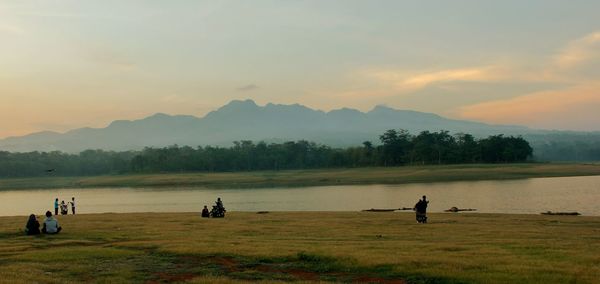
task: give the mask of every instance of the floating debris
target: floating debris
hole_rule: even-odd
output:
[[[546,211],[548,212],[543,212],[540,214],[545,215],[569,215],[574,216],[581,215],[580,213],[576,212],[558,212]]]
[[[467,208],[462,209],[464,208],[462,208],[452,207],[449,209],[443,211],[448,212],[452,212],[457,213],[455,212],[470,211],[477,211],[477,209]]]
[[[372,209],[362,210],[364,212],[392,212],[398,210],[396,209],[378,209],[370,208]]]

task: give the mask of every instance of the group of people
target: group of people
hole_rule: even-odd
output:
[[[65,203],[64,199],[59,205],[58,197],[57,199],[56,197],[54,204],[54,208],[55,212],[54,215],[58,215],[59,209],[60,208],[61,215],[66,215],[68,214],[68,210],[69,204],[70,204],[73,216],[74,214],[75,216],[75,210],[76,208],[75,203],[75,199],[73,196],[72,199],[70,202]]]
[[[213,206],[212,210],[210,212],[206,205],[205,204],[201,214],[202,218],[207,218],[211,217],[216,218],[220,218],[225,217],[225,213],[226,211],[222,201],[220,197],[219,197]]]
[[[62,229],[59,224],[57,219],[56,219],[49,210],[45,214],[46,218],[43,223],[43,226],[40,232],[40,224],[35,215],[36,214],[31,214],[26,225],[25,232],[28,235],[38,235],[42,233],[47,234],[58,234]]]
[[[48,211],[45,213],[46,219],[44,220],[42,229],[40,231],[40,224],[34,213],[30,215],[25,228],[25,233],[28,235],[38,235],[42,233],[47,234],[57,234],[63,229],[59,226],[58,221],[55,216],[59,215],[59,208],[62,215],[67,215],[69,205],[70,205],[72,214],[75,214],[76,210],[75,199],[76,198],[72,197],[71,201],[66,204],[64,200],[59,203],[59,199],[57,197],[54,202],[54,217],[51,211]]]
[[[25,231],[27,235],[38,235],[42,233],[47,234],[58,234],[62,229],[59,225],[57,220],[49,210],[45,213],[46,218],[44,222],[42,230],[39,229],[40,225],[35,215],[31,214],[26,225]],[[226,211],[220,196],[213,206],[210,212],[206,205],[205,205],[202,211],[201,216],[205,218],[214,217],[224,217]],[[413,209],[416,213],[416,219],[417,223],[427,223],[427,219],[426,212],[429,202],[424,195],[415,205]],[[55,215],[58,215],[59,207],[61,210],[61,214],[64,215],[68,214],[68,204],[71,204],[72,214],[75,214],[75,198],[72,196],[72,201],[67,203],[63,200],[59,205],[58,198],[56,198],[54,203]]]

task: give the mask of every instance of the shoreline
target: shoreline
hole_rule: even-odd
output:
[[[294,282],[315,283],[322,281],[342,282],[419,283],[596,283],[600,272],[597,263],[600,247],[590,245],[598,240],[597,232],[600,228],[600,217],[525,215],[468,213],[464,214],[432,213],[427,224],[416,224],[413,214],[378,214],[366,212],[274,212],[267,214],[232,212],[225,218],[202,218],[195,213],[131,213],[66,215],[58,218],[63,230],[59,235],[26,236],[19,232],[27,220],[21,217],[0,217],[0,254],[4,262],[0,267],[0,277],[6,281],[37,282],[46,283],[58,279],[68,282],[85,282],[90,280],[115,283],[181,282],[201,283]]]
[[[546,215],[541,212],[537,213],[508,213],[486,212],[469,211],[463,212],[448,212],[434,211],[432,212],[427,212],[427,216],[448,216],[475,215],[491,217],[522,217],[526,218],[531,217],[545,217],[588,218],[600,220],[600,215]],[[258,215],[281,214],[299,215],[308,214],[320,214],[329,215],[358,213],[363,214],[369,214],[375,217],[379,215],[389,215],[393,214],[400,215],[409,215],[414,216],[416,212],[412,211],[376,212],[371,212],[362,210],[354,211],[311,211],[308,210],[304,211],[227,211],[227,214],[243,215],[254,214]],[[160,212],[152,211],[144,212],[106,212],[84,213],[62,215],[60,214],[55,216],[59,219],[66,217],[69,218],[75,218],[72,216],[101,216],[136,215],[154,215],[158,216],[163,215],[198,215],[200,218],[200,211],[169,211]],[[26,218],[30,214],[22,215],[0,215],[0,219],[5,218]],[[34,215],[44,217],[42,212]],[[221,218],[205,218],[208,219],[223,219]]]
[[[71,188],[128,187],[202,187],[210,189],[239,188],[305,187],[314,186],[388,184],[397,184],[494,180],[508,180],[534,178],[588,176],[600,175],[600,164],[524,163],[526,164],[482,164],[392,167],[325,169],[271,171],[206,173],[202,172],[192,173],[129,174],[125,175],[92,176],[86,177],[60,177],[8,178],[0,179],[0,190]]]

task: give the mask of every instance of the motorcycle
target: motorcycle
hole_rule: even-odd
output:
[[[226,211],[224,207],[218,207],[217,205],[213,205],[212,209],[210,212],[210,216],[213,218],[223,218],[225,217],[225,213]]]

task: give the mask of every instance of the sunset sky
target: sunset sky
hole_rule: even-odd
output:
[[[0,5],[0,137],[20,135],[43,130],[63,131],[84,126],[103,127],[114,120],[142,118],[157,112],[202,116],[233,99],[254,99],[259,105],[270,102],[284,104],[299,103],[322,111],[349,106],[366,112],[380,103],[395,108],[431,112],[453,118],[474,120],[498,124],[516,124],[548,129],[600,130],[600,1],[480,1],[283,1],[55,1],[1,0]]]

